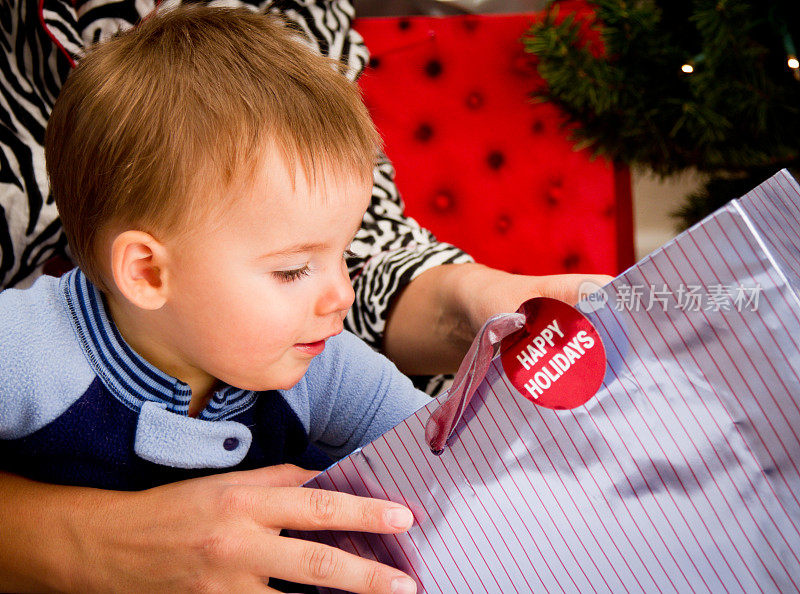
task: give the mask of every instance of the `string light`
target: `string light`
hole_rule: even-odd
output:
[[[797,57],[797,52],[792,38],[789,34],[784,22],[782,25],[782,29],[784,33],[783,38],[783,42],[787,57],[787,64],[792,71],[794,78],[798,81],[800,81],[800,62]]]
[[[681,67],[681,71],[686,74],[690,74],[694,73],[696,67],[704,62],[705,58],[705,54],[701,52],[685,63]]]

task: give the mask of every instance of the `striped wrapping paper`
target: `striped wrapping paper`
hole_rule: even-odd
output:
[[[602,387],[593,399],[573,410],[550,410],[532,404],[509,385],[498,359],[493,360],[442,456],[433,455],[425,440],[425,424],[447,393],[386,434],[314,479],[314,486],[403,502],[415,512],[416,524],[407,534],[385,536],[350,533],[315,533],[302,535],[408,571],[423,592],[791,592],[800,588],[800,187],[783,171],[742,198],[727,205],[615,279],[585,310],[603,339],[609,362]]]

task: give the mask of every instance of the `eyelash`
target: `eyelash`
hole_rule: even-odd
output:
[[[275,271],[274,274],[280,281],[289,283],[298,280],[303,277],[308,275],[310,273],[310,269],[308,265],[306,265],[301,268],[285,271]]]
[[[275,271],[274,274],[281,282],[285,282],[287,283],[296,281],[310,273],[310,269],[308,265],[304,265],[303,267],[296,269],[284,271]],[[349,258],[357,256],[351,249],[346,249],[343,255],[344,258]]]

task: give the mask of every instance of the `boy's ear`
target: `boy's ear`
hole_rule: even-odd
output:
[[[114,237],[111,248],[111,266],[114,282],[123,296],[133,304],[143,309],[154,310],[161,308],[166,301],[167,291],[167,251],[165,246],[148,233],[134,230],[127,230]]]

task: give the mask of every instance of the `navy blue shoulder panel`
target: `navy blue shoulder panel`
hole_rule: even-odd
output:
[[[0,440],[0,468],[43,482],[122,490],[138,490],[199,476],[221,472],[216,468],[182,469],[159,465],[139,458],[134,451],[134,438],[139,415],[114,398],[99,380],[95,380],[81,397],[57,419],[33,433],[17,439]],[[243,470],[284,463],[290,463],[313,469],[323,469],[331,464],[331,460],[309,442],[308,437],[299,419],[277,391],[261,393],[255,404],[229,420],[244,424],[251,429],[253,436],[251,447],[240,464],[224,470]]]

